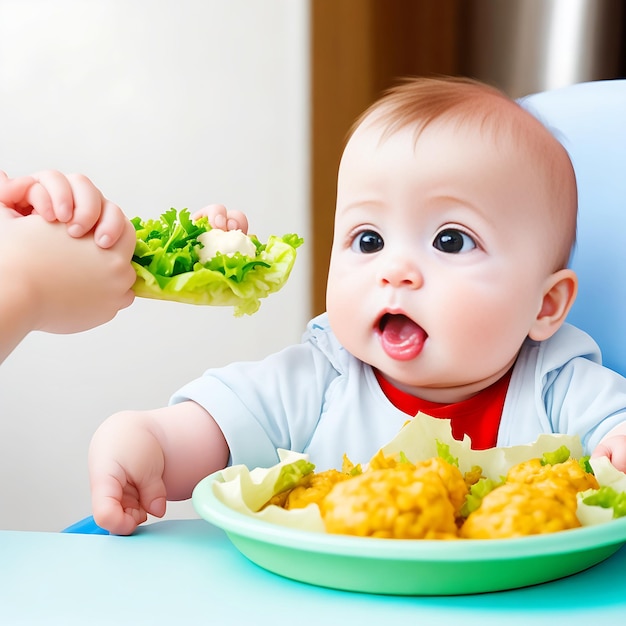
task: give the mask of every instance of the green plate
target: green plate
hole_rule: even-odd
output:
[[[603,561],[616,552],[626,541],[626,517],[601,525],[515,539],[446,541],[377,539],[311,532],[289,528],[259,520],[232,510],[215,497],[212,487],[213,481],[223,481],[218,472],[202,480],[196,487],[193,494],[194,507],[203,519],[223,529],[237,549],[251,561],[270,571],[288,578],[320,586],[353,591],[397,595],[452,595],[480,593],[517,588],[558,579],[584,570]]]

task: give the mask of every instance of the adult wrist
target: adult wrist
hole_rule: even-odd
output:
[[[2,285],[0,292],[0,363],[25,338],[34,327],[35,311],[29,295],[29,287],[16,276],[8,276],[9,272],[5,267],[0,267],[0,281]]]

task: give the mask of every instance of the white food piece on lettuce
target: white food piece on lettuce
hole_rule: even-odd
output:
[[[256,255],[256,247],[251,239],[239,229],[226,231],[216,228],[212,229],[199,235],[198,240],[204,247],[199,250],[199,259],[202,264],[214,258],[218,252],[224,255],[231,256],[238,252],[245,256],[254,258]]]

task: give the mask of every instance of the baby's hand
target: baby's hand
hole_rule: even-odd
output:
[[[246,215],[240,211],[232,210],[228,210],[223,205],[217,204],[211,204],[201,209],[191,216],[195,220],[203,216],[208,216],[210,225],[214,228],[224,230],[240,230],[247,235],[248,228],[248,221]]]
[[[604,456],[608,457],[614,467],[623,472],[626,472],[626,435],[617,434],[603,439],[592,453],[592,458]]]
[[[116,414],[104,422],[94,434],[89,451],[89,465],[93,516],[98,525],[114,534],[129,535],[142,523],[146,521],[149,514],[162,518],[166,509],[166,488],[163,480],[164,458],[161,446],[150,430],[135,420],[130,412]]]
[[[93,516],[97,524],[115,534],[131,534],[140,523],[146,521],[148,515],[163,517],[166,507],[166,500],[183,500],[191,497],[194,488],[201,479],[226,466],[229,456],[229,449],[221,429],[209,414],[196,402],[188,401],[157,409],[144,411],[127,411],[115,414],[103,422],[93,436],[89,450],[89,469],[92,498]]]

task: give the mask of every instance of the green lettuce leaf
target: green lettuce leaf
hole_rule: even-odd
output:
[[[458,467],[459,465],[459,461],[458,457],[453,456],[450,451],[450,446],[437,438],[436,443],[437,455],[443,459],[451,465]]]
[[[607,457],[598,457],[587,460],[591,466],[600,486],[598,490],[591,489],[577,494],[578,504],[577,515],[583,525],[588,525],[604,523],[613,519],[626,516],[626,475],[613,466]]]
[[[612,517],[617,518],[626,516],[626,493],[622,492],[618,492],[610,486],[602,486],[597,490],[590,490],[584,493],[582,499],[583,503],[590,506],[598,506],[604,509],[612,509]]]
[[[568,447],[563,445],[551,452],[544,452],[541,459],[541,465],[553,465],[565,462],[569,459],[571,455],[570,451]]]
[[[279,463],[269,468],[255,468],[251,470],[243,465],[234,465],[226,468],[220,472],[222,479],[212,482],[212,490],[216,497],[230,508],[245,515],[273,523],[317,532],[325,532],[324,524],[317,504],[311,504],[304,508],[289,510],[273,505],[263,507],[267,502],[285,483],[281,476],[293,475],[293,466],[300,467],[300,473],[307,470],[310,464],[308,455],[278,448]],[[197,497],[194,491],[194,505]]]
[[[502,484],[503,481],[497,481],[490,478],[480,478],[477,482],[470,487],[469,492],[463,505],[460,512],[461,516],[465,518],[471,513],[479,508],[484,497],[494,489]]]
[[[593,474],[595,473],[592,466],[590,462],[590,455],[588,455],[581,457],[578,461],[578,462],[580,466],[583,470],[584,471],[588,473]]]
[[[159,219],[142,220],[136,217],[131,220],[135,228],[137,241],[132,263],[138,277],[133,288],[138,296],[202,305],[223,306],[233,306],[235,315],[253,314],[260,306],[260,299],[277,291],[286,283],[296,259],[296,249],[304,242],[297,234],[288,234],[281,237],[271,236],[264,245],[254,235],[250,236],[256,248],[256,255],[253,259],[236,252],[233,256],[218,254],[205,263],[200,263],[198,253],[202,246],[197,237],[211,228],[205,216],[193,222],[187,209],[179,211],[173,208],[160,215]]]
[[[315,469],[315,465],[304,459],[299,459],[291,463],[282,466],[274,486],[274,495],[278,494],[296,487],[304,477],[308,475]]]

